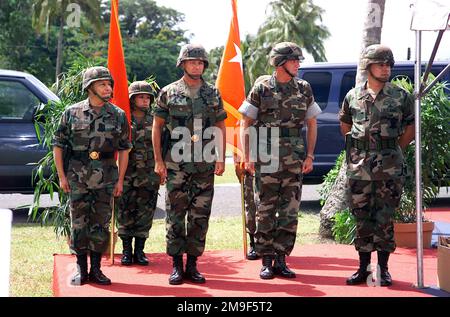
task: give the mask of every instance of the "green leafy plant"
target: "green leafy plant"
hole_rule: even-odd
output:
[[[334,185],[344,159],[345,159],[345,151],[342,151],[339,155],[336,160],[335,166],[326,174],[324,178],[320,188],[318,190],[320,197],[320,204],[323,206],[328,198]]]
[[[448,93],[450,88],[450,84],[441,82],[436,84],[421,100],[421,115],[422,167],[423,207],[428,206],[437,196],[441,187],[445,187],[450,185],[450,177],[449,173],[450,161],[450,131],[449,127],[450,117],[450,102]],[[408,172],[406,177],[400,204],[396,210],[393,219],[397,222],[407,223],[416,222],[416,203],[415,180],[415,146],[414,140],[407,148],[404,154]],[[414,93],[414,87],[408,77],[398,77],[394,79],[393,83],[411,93]],[[428,82],[429,83],[435,78],[431,73]]]
[[[352,244],[355,238],[356,226],[356,221],[354,217],[351,213],[348,208],[343,211],[336,213],[334,217],[334,224],[332,230],[333,236],[336,241],[340,243],[347,244]]]

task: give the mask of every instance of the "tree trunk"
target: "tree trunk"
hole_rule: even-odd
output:
[[[347,169],[347,165],[345,160],[343,160],[339,173],[336,179],[332,189],[325,203],[320,212],[320,222],[319,233],[321,237],[326,238],[333,238],[332,232],[332,228],[334,224],[333,218],[336,212],[344,210],[348,208],[347,189],[347,179],[346,175]]]
[[[381,33],[382,29],[384,12],[385,8],[385,0],[368,0],[367,10],[366,14],[366,18],[363,29],[361,48],[360,55],[360,59],[366,47],[371,45],[381,43]],[[360,62],[358,68],[356,79],[356,86],[362,85],[367,79],[367,71],[360,69]]]
[[[330,194],[320,212],[320,225],[319,232],[322,237],[327,238],[332,238],[332,228],[334,223],[333,218],[336,213],[344,210],[349,207],[347,193],[347,176],[346,178],[347,164],[344,160]],[[381,36],[382,24],[385,6],[385,0],[368,0],[368,6],[366,18],[364,25],[361,48],[361,55],[367,46],[381,42]],[[363,84],[367,79],[367,75],[366,71],[361,70],[359,64],[356,77],[356,86]]]
[[[63,51],[63,42],[64,22],[64,14],[61,14],[60,19],[59,33],[58,37],[57,48],[57,56],[56,65],[55,80],[57,88],[58,88],[59,84],[59,76],[61,72],[62,57]]]

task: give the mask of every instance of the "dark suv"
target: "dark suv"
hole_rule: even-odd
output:
[[[330,63],[317,63],[309,65],[302,65],[299,71],[299,77],[307,81],[311,84],[316,101],[323,111],[318,117],[318,137],[315,150],[315,155],[314,170],[309,174],[305,175],[305,182],[314,183],[321,183],[323,178],[334,165],[337,157],[344,148],[344,140],[340,132],[338,118],[338,112],[344,98],[348,91],[354,87],[357,67],[355,63],[338,64]],[[396,62],[392,70],[392,78],[399,75],[403,75],[409,77],[414,83],[414,62]],[[435,75],[439,74],[446,66],[448,62],[435,62],[432,68],[432,73]],[[450,82],[450,72],[441,80]]]
[[[56,101],[60,99],[53,93],[40,81],[32,75],[21,72],[0,69],[0,192],[16,192],[27,193],[33,191],[31,177],[34,166],[47,152],[38,142],[34,126],[34,115],[37,108],[40,104],[45,104],[50,100]]]

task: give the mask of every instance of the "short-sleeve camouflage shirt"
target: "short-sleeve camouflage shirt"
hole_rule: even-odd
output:
[[[297,164],[304,159],[305,151],[303,138],[301,135],[301,130],[304,124],[305,118],[307,111],[314,103],[314,98],[312,89],[309,83],[301,79],[295,78],[286,83],[278,83],[274,74],[259,77],[255,83],[247,97],[246,101],[258,109],[257,116],[254,125],[258,130],[262,127],[273,128],[280,128],[294,132],[293,136],[284,135],[280,129],[280,142],[279,147],[280,169],[286,169]],[[259,137],[258,141],[260,145],[262,141]]]
[[[136,187],[145,186],[154,186],[159,185],[160,180],[158,175],[154,171],[155,161],[152,140],[152,131],[153,117],[151,109],[147,109],[145,116],[140,121],[132,115],[131,134],[131,139],[133,147],[129,155],[129,160],[128,167],[126,172],[125,181],[127,185]]]
[[[367,83],[362,86],[354,88],[348,92],[343,102],[339,115],[339,121],[352,125],[351,130],[351,134],[352,138],[363,141],[375,141],[385,139],[396,139],[404,133],[406,126],[414,124],[414,101],[412,95],[400,88],[388,82],[378,94],[374,100],[367,88]],[[350,161],[348,165],[348,176],[353,179],[366,180],[383,180],[395,177],[400,177],[404,175],[403,156],[401,149],[398,147],[395,149],[388,148],[380,150],[363,150],[352,148],[350,155]]]
[[[182,78],[176,82],[172,83],[161,89],[157,99],[154,115],[165,119],[168,130],[172,133],[175,128],[180,127],[184,127],[188,128],[192,136],[202,136],[206,128],[213,127],[218,122],[225,120],[227,116],[223,106],[223,102],[220,94],[217,88],[203,81],[203,82],[196,96],[192,99],[189,87]],[[205,138],[203,141],[203,145],[211,141]],[[171,147],[178,141],[172,139]],[[189,149],[191,144],[187,144]],[[197,122],[196,126],[193,125]]]
[[[112,153],[116,151],[128,150],[132,147],[129,137],[129,125],[124,111],[110,103],[106,103],[98,113],[90,106],[88,98],[83,101],[67,108],[62,115],[60,122],[54,136],[53,145],[64,149],[68,149],[69,161],[69,169],[68,174],[69,182],[77,180],[82,183],[88,183],[91,188],[100,188],[113,183],[117,182],[117,169],[114,160],[90,160],[74,162],[73,156],[74,152],[83,152],[87,154],[90,152],[95,151],[102,153]],[[112,174],[105,172],[106,169],[110,170],[112,167],[114,170]]]

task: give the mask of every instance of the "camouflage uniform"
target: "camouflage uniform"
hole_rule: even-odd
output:
[[[154,171],[155,165],[152,142],[152,132],[153,116],[149,108],[140,122],[132,115],[131,137],[133,148],[129,155],[129,161],[128,166],[124,180],[124,185],[120,208],[118,215],[119,229],[119,237],[128,236],[133,237],[148,238],[149,232],[151,228],[157,201],[160,180],[158,175]]]
[[[88,250],[101,253],[106,250],[109,239],[109,226],[111,215],[111,202],[113,189],[118,179],[118,170],[115,159],[115,152],[132,148],[128,138],[129,126],[124,111],[110,103],[105,103],[98,114],[90,105],[88,99],[81,102],[71,106],[64,111],[59,125],[55,133],[53,145],[65,149],[68,162],[67,178],[71,189],[70,194],[71,238],[70,247],[72,252],[78,255],[85,254]],[[91,159],[90,154],[95,151],[100,153],[100,159]]]
[[[285,84],[277,83],[275,76],[263,76],[257,79],[246,101],[259,109],[254,125],[257,129],[261,127],[280,128],[279,161],[278,171],[271,173],[261,173],[262,162],[257,161],[255,168],[256,198],[258,202],[255,239],[256,238],[256,250],[259,256],[278,254],[289,255],[294,247],[296,236],[302,184],[302,165],[305,154],[304,143],[301,133],[306,113],[309,107],[313,105],[314,99],[311,87],[306,81],[295,78]]]
[[[246,216],[246,230],[249,235],[254,235],[256,231],[256,206],[254,188],[254,176],[249,173],[245,172],[244,175],[244,204]]]
[[[165,159],[167,170],[166,219],[167,233],[166,237],[167,245],[167,254],[171,256],[179,256],[186,253],[193,256],[200,256],[204,250],[214,190],[214,175],[215,163],[186,161],[177,162],[173,160],[171,150],[174,144],[180,142],[171,139],[169,151]],[[183,80],[183,78],[161,89],[159,94],[155,111],[155,115],[164,119],[171,134],[176,127],[187,127],[195,141],[196,136],[202,135],[206,128],[214,126],[218,122],[226,119],[226,113],[223,109],[223,104],[218,90],[204,81],[195,98],[191,98],[189,88]],[[192,153],[191,148],[195,142],[184,143],[184,150]],[[194,119],[202,119],[202,127],[194,127]],[[202,141],[200,137],[199,142],[203,142],[203,146],[212,141],[206,140]],[[186,213],[188,220],[187,228],[185,223]]]
[[[367,81],[364,85],[350,90],[344,100],[339,116],[340,121],[352,125],[351,132],[351,138],[347,136],[347,143],[349,147],[348,160],[348,173],[351,210],[357,221],[357,230],[355,242],[355,246],[358,251],[366,252],[379,251],[393,252],[395,248],[393,225],[393,214],[399,203],[402,191],[406,167],[402,151],[398,144],[398,139],[404,132],[406,126],[414,123],[413,97],[402,89],[388,82],[378,94],[375,101],[367,89]]]

